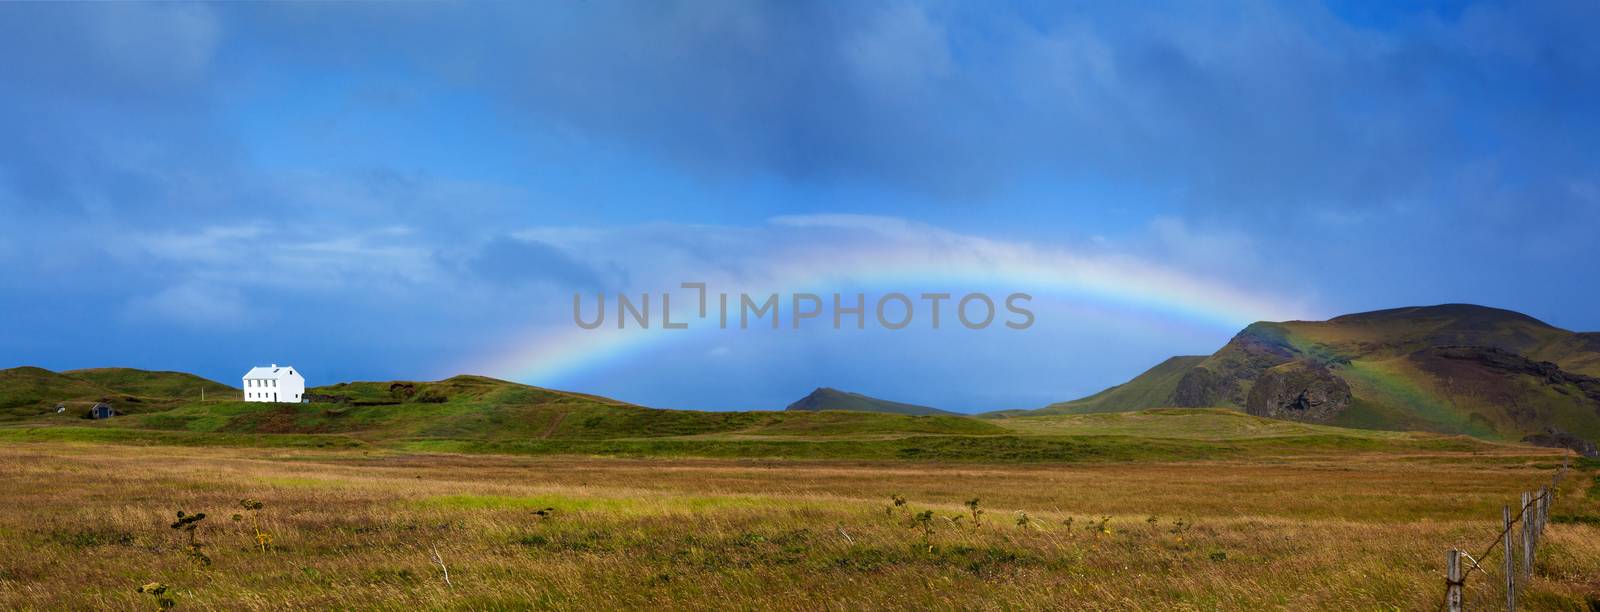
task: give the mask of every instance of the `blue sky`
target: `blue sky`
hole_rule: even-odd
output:
[[[295,363],[317,384],[353,379],[432,378],[470,371],[674,408],[777,408],[821,385],[963,410],[1038,406],[1113,385],[1172,354],[1209,353],[1253,318],[1316,317],[1405,305],[1468,301],[1518,310],[1570,329],[1600,330],[1593,270],[1600,245],[1600,7],[1591,2],[1483,3],[949,3],[587,2],[576,3],[410,4],[0,4],[0,363],[61,369],[114,365],[194,371],[232,384],[252,363]],[[697,331],[594,349],[570,335],[573,292],[658,292],[695,279],[777,291],[1034,292],[1038,323],[1027,331]],[[1100,290],[1035,285],[1050,275],[1098,279]],[[988,270],[988,282],[939,270]]]

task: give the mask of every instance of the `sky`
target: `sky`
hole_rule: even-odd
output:
[[[961,411],[1038,407],[1116,385],[1173,354],[1209,354],[1252,320],[1312,319],[1398,306],[1467,302],[1517,310],[1570,330],[1600,330],[1600,239],[1600,6],[1593,2],[1173,2],[613,2],[536,3],[0,3],[0,323],[0,367],[134,367],[194,372],[233,385],[252,364],[295,364],[313,385],[351,380],[434,379],[470,372],[676,409],[778,409],[822,385]],[[871,308],[889,292],[1030,296],[1031,327],[970,329],[950,323],[933,330],[923,301],[905,330],[876,326]],[[710,293],[780,294],[780,328],[724,329],[697,315],[689,282],[705,282]],[[572,307],[622,293],[656,300],[652,328],[578,328]],[[868,325],[832,329],[831,309],[793,329],[793,294],[865,296]],[[662,293],[690,329],[661,329]]]

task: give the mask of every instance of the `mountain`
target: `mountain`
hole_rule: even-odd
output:
[[[1466,434],[1486,438],[1544,442],[1570,440],[1564,446],[1590,448],[1570,439],[1600,440],[1600,333],[1572,333],[1519,313],[1464,303],[1385,310],[1341,316],[1325,321],[1258,322],[1247,327],[1214,354],[1203,358],[1175,357],[1121,385],[1085,398],[1049,406],[1032,413],[1095,412],[1131,410],[1163,406],[1235,408],[1260,416],[1352,427]]]
[[[803,398],[787,406],[786,411],[823,411],[827,410],[842,411],[871,412],[919,416],[938,415],[958,415],[956,413],[935,408],[880,399],[856,393],[823,387],[815,390]]]

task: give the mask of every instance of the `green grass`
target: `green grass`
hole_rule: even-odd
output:
[[[109,427],[0,428],[0,440],[12,442],[86,442],[165,446],[368,448],[400,451],[524,455],[582,455],[586,456],[755,458],[997,462],[1063,462],[1180,461],[1360,451],[1471,450],[1490,446],[1470,439],[1432,436],[1356,436],[1337,434],[1280,435],[1226,440],[1159,438],[1102,434],[1076,435],[915,435],[881,439],[818,437],[814,439],[682,438],[591,440],[540,440],[402,439],[372,442],[344,434],[249,434],[129,429]]]
[[[80,427],[59,426],[55,427],[0,427],[0,440],[8,442],[59,442],[102,443],[149,446],[279,447],[291,448],[366,448],[368,443],[346,436],[294,435],[256,435],[158,431],[127,429],[108,427]]]
[[[1409,435],[1396,432],[1356,430],[1259,417],[1228,409],[1168,408],[1129,412],[1019,417],[993,420],[995,424],[1021,433],[1036,434],[1059,434],[1063,433],[1213,440],[1331,435],[1378,439],[1395,439]]]
[[[470,441],[464,440],[429,440],[398,443],[395,449],[410,452],[486,453],[516,455],[568,455],[634,457],[684,457],[939,461],[944,462],[1058,463],[1150,461],[1187,461],[1361,451],[1470,450],[1491,446],[1468,438],[1424,437],[1392,439],[1326,434],[1217,441],[1151,438],[1113,435],[1045,436],[915,436],[876,440],[768,440],[697,438],[687,439]]]
[[[190,403],[168,411],[131,417],[119,423],[150,429],[248,433],[345,433],[369,439],[421,438],[446,438],[491,440],[568,439],[593,440],[717,435],[782,436],[861,436],[911,434],[980,435],[1006,433],[1005,429],[988,422],[965,417],[934,416],[920,417],[854,412],[710,412],[650,409],[605,403],[556,393],[540,404],[499,404],[468,400],[441,404],[407,403],[390,405],[272,404],[237,401]]]

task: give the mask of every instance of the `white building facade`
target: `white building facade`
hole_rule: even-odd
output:
[[[280,366],[273,364],[266,367],[255,366],[243,376],[244,401],[253,402],[277,402],[300,403],[305,390],[305,379],[291,366]]]

